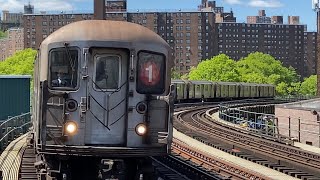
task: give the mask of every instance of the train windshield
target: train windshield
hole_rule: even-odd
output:
[[[77,87],[78,69],[78,50],[63,48],[59,49],[52,50],[50,53],[50,73],[49,82],[51,82],[49,86],[52,88],[65,89],[73,89]]]

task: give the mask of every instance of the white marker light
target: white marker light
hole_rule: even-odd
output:
[[[74,135],[76,133],[77,129],[77,124],[74,122],[70,121],[66,123],[65,126],[65,133],[69,134],[70,135]]]
[[[147,130],[147,128],[145,124],[138,124],[136,127],[136,133],[140,136],[142,136],[146,134]]]

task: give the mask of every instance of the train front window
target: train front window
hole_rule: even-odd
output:
[[[108,55],[100,56],[102,55],[97,55],[95,59],[95,67],[96,65],[95,81],[94,86],[96,90],[109,89],[118,89],[119,85],[120,61],[120,57],[116,55]]]
[[[50,88],[65,89],[73,89],[77,87],[78,69],[78,51],[73,49],[60,48],[58,49],[52,50],[50,53],[50,73],[49,82],[51,82],[49,85]]]

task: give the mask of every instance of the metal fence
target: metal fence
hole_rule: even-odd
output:
[[[287,138],[295,141],[302,142],[310,145],[314,145],[318,144],[320,148],[320,116],[314,117],[318,120],[312,120],[305,116],[304,118],[302,113],[301,117],[283,116],[275,116],[274,111],[274,105],[288,101],[293,103],[294,99],[280,100],[279,99],[274,101],[268,102],[258,102],[254,104],[255,102],[243,104],[231,103],[224,103],[219,105],[219,117],[224,120],[234,124],[236,124],[250,131],[253,131],[259,134],[263,134],[267,136],[282,138]],[[271,113],[265,113],[267,112],[273,112]],[[273,110],[269,109],[272,108]]]
[[[0,127],[0,152],[12,141],[16,138],[27,132],[31,126],[31,115],[30,113],[26,113],[18,116],[12,117],[6,120],[1,122]]]
[[[261,112],[255,112],[249,111],[241,107],[243,104],[242,105],[238,104],[220,104],[219,107],[219,116],[220,118],[232,123],[235,124],[239,125],[244,128],[257,132],[257,133],[275,137],[279,136],[277,125],[278,121],[274,114],[269,114]],[[251,104],[246,104],[246,106],[252,106],[254,103],[257,107],[259,106],[264,108],[265,109],[269,109],[269,112],[272,105],[268,106],[268,102],[256,102],[255,104],[254,100]]]

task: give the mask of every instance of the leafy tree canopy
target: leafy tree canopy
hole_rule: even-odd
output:
[[[0,31],[0,39],[7,37],[7,33],[2,31]]]
[[[292,67],[288,68],[284,67],[280,61],[267,54],[259,53],[261,52],[255,52],[257,53],[252,53],[250,54],[246,57],[237,62],[237,71],[238,69],[240,76],[241,74],[241,82],[245,82],[267,83],[276,85],[282,82],[288,83],[295,82],[299,79],[295,71]]]
[[[224,54],[219,54],[221,55],[216,56],[211,59],[208,59],[199,63],[197,67],[196,68],[192,68],[189,74],[189,79],[192,80],[201,80],[220,81],[228,81],[230,82],[235,81],[239,81],[239,74],[236,68],[236,62],[228,57],[228,56]]]
[[[34,64],[35,54],[36,56],[36,51],[31,49],[27,49],[17,52],[12,56],[1,62],[0,63],[0,74],[5,75],[11,74],[18,75],[33,75]]]
[[[317,77],[316,75],[312,75],[309,77],[304,79],[304,80],[301,84],[300,93],[306,95],[310,95],[314,96],[316,95],[317,87]]]
[[[283,95],[292,94],[296,95],[301,94],[302,90],[305,85],[302,83],[298,82],[299,77],[296,72],[292,67],[284,67],[280,61],[267,54],[258,52],[250,54],[246,57],[237,62],[231,59],[225,54],[221,54],[210,59],[205,60],[198,64],[197,68],[192,68],[189,74],[189,80],[207,80],[214,81],[241,82],[264,83],[273,84],[277,86],[276,89],[279,95]],[[305,91],[303,93],[306,93],[306,89]],[[310,88],[306,87],[305,89]]]
[[[172,67],[171,74],[171,78],[174,79],[180,79],[181,77],[179,73],[180,72],[175,71]]]

